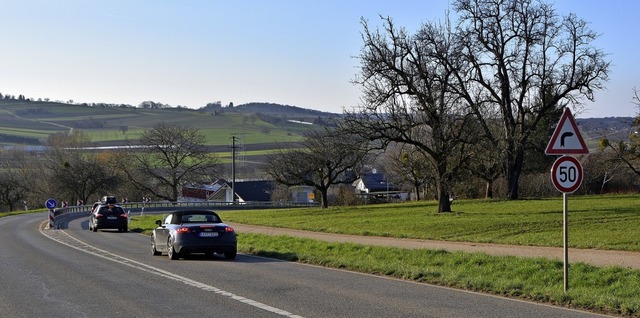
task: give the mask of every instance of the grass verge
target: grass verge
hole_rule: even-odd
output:
[[[609,314],[640,317],[640,271],[614,267],[601,268],[582,263],[570,264],[569,289],[565,294],[563,288],[563,262],[541,258],[525,258],[509,256],[492,256],[482,253],[449,252],[444,250],[410,249],[362,245],[350,243],[338,243],[291,237],[240,233],[238,240],[239,252],[273,258],[391,277],[419,282],[493,294]],[[157,215],[132,216],[130,230],[149,234],[155,226],[154,221],[161,218]]]

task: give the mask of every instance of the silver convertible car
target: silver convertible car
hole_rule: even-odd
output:
[[[215,253],[223,254],[226,259],[235,259],[237,252],[237,244],[236,233],[232,227],[222,222],[220,218],[215,212],[206,210],[187,210],[173,212],[169,214],[162,220],[156,220],[157,227],[153,232],[151,236],[151,245],[153,255],[160,255],[166,252],[171,260],[175,260],[185,255],[192,253],[204,253],[210,256]]]

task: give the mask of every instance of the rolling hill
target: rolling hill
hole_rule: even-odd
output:
[[[140,108],[121,106],[101,107],[50,102],[37,102],[25,100],[0,100],[0,145],[44,145],[49,135],[58,132],[67,132],[73,129],[79,129],[87,133],[95,146],[124,144],[128,141],[136,140],[143,131],[151,128],[158,122],[177,122],[198,128],[207,137],[207,144],[214,146],[229,145],[232,136],[236,136],[245,144],[256,144],[297,141],[301,139],[301,135],[313,125],[300,124],[300,122],[331,122],[331,118],[339,115],[303,109],[298,107],[273,104],[257,103],[222,109],[215,112],[182,108]]]

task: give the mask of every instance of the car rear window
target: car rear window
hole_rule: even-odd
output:
[[[120,214],[124,213],[124,211],[121,207],[117,206],[110,207],[108,206],[104,206],[100,208],[99,213],[105,214],[109,214],[111,213],[116,214]]]
[[[220,223],[221,221],[217,216],[209,214],[184,214],[182,217],[182,223]]]

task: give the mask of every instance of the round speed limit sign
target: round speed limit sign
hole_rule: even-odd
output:
[[[580,187],[583,176],[583,170],[579,161],[573,157],[567,156],[562,156],[555,161],[552,167],[551,174],[552,181],[556,189],[564,193],[573,193]]]

